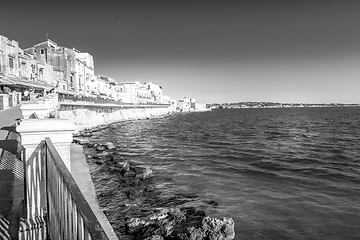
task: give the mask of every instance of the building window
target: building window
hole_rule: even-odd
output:
[[[74,84],[73,81],[73,77],[74,76],[70,75],[70,87],[72,88]]]
[[[14,67],[14,59],[13,58],[9,58],[9,66],[12,70]]]
[[[27,71],[26,64],[26,63],[22,63],[21,66],[21,77],[27,77],[27,72],[26,69]]]
[[[43,80],[43,69],[39,69],[39,80]]]
[[[42,49],[40,50],[41,54],[44,54],[44,49]]]

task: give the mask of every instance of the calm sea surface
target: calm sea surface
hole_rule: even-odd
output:
[[[181,114],[159,119],[117,123],[95,135],[94,140],[100,142],[110,141],[118,145],[125,158],[143,166],[150,166],[154,173],[154,184],[166,196],[198,195],[191,201],[175,201],[177,205],[193,206],[204,211],[211,217],[232,217],[235,222],[236,239],[360,239],[360,108],[295,108],[293,109],[241,109],[217,110],[209,112]],[[213,201],[219,204],[206,204]],[[108,184],[103,188],[112,188]]]

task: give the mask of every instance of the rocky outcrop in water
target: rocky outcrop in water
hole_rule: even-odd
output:
[[[113,181],[111,186],[112,191],[101,192],[97,194],[101,204],[102,200],[107,204],[115,198],[118,203],[115,211],[103,210],[106,216],[121,239],[129,239],[168,240],[172,239],[177,240],[199,240],[203,239],[222,240],[233,239],[235,235],[234,228],[234,221],[230,218],[219,219],[207,217],[204,211],[193,207],[184,207],[187,203],[200,202],[212,207],[217,207],[218,204],[212,200],[199,201],[197,194],[191,193],[178,194],[174,196],[165,195],[156,187],[152,170],[148,167],[139,167],[131,161],[126,161],[124,156],[116,150],[120,149],[114,143],[106,142],[105,144],[95,143],[91,143],[85,144],[89,149],[87,156],[88,161],[95,163],[103,174]]]
[[[144,239],[162,239],[185,240],[232,240],[235,236],[234,225],[234,221],[230,218],[217,219],[215,218],[205,217],[199,222],[195,224],[191,222],[185,211],[184,212],[177,208],[166,208],[158,210],[160,211],[158,212],[142,218],[131,218],[126,221],[126,226],[129,233],[134,234]]]
[[[184,213],[179,210],[181,209],[175,208],[163,208],[157,212],[145,217],[139,218],[129,218],[126,222],[126,226],[129,233],[137,235],[143,238],[151,238],[156,236],[161,237],[170,237],[173,232],[178,224],[185,221],[186,217]]]
[[[206,217],[202,220],[201,224],[189,227],[184,231],[178,234],[177,237],[182,240],[198,240],[202,239],[207,240],[207,239],[218,240],[232,240],[235,236],[234,226],[234,222],[232,218],[227,218],[219,219]]]
[[[115,145],[111,142],[107,142],[103,145],[107,148],[105,149],[111,150],[116,149]]]

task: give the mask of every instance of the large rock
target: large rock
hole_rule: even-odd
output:
[[[118,162],[118,165],[126,171],[129,171],[130,169],[130,165],[128,161],[124,161],[126,162]]]
[[[132,234],[136,235],[142,239],[169,239],[192,240],[231,240],[235,238],[234,223],[233,218],[226,218],[220,219],[205,217],[195,224],[187,221],[190,219],[186,219],[186,215],[179,208],[163,208],[157,212],[146,217],[138,218],[129,218],[126,222],[127,231]]]
[[[105,150],[105,147],[100,145],[96,147],[96,151],[99,151],[100,152]]]
[[[73,137],[73,142],[81,145],[89,144],[89,140],[81,138],[77,138]]]
[[[93,155],[92,158],[97,159],[103,159],[107,157],[112,157],[109,155],[111,154],[105,151],[98,153]]]
[[[160,236],[165,237],[170,236],[173,231],[175,226],[179,223],[185,221],[186,217],[178,208],[165,208],[159,210],[159,212],[150,215],[146,217],[140,218],[131,218],[126,221],[126,225],[129,233],[136,234],[140,236],[144,239],[148,238],[151,239],[155,237],[159,239]]]
[[[85,137],[91,137],[92,135],[92,133],[90,132],[83,132],[79,135]]]
[[[179,239],[184,240],[203,240],[207,239],[214,240],[229,240],[234,239],[235,235],[234,226],[234,222],[232,218],[226,218],[220,219],[205,217],[199,226],[192,226],[188,228],[185,232],[178,234]]]
[[[104,148],[105,147],[109,150],[115,149],[116,147],[112,142],[108,142],[104,144]]]
[[[136,173],[130,170],[126,171],[123,173],[123,176],[128,178],[131,177],[135,177]]]
[[[140,173],[140,179],[143,180],[148,179],[152,177],[153,177],[153,175],[152,170],[148,167],[146,167],[144,171],[143,171],[141,175]]]
[[[164,240],[164,238],[158,235],[157,235],[150,237],[143,240]]]

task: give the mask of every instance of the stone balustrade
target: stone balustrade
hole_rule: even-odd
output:
[[[31,155],[34,150],[39,144],[43,140],[47,137],[49,137],[57,150],[64,163],[70,171],[70,145],[73,139],[73,134],[78,127],[72,122],[68,120],[64,119],[44,119],[23,119],[16,128],[16,131],[20,133],[21,139],[21,144],[25,150],[22,155],[23,161],[26,161]]]
[[[0,110],[4,110],[17,105],[20,104],[21,100],[21,93],[17,92],[13,92],[9,94],[0,94]]]
[[[40,98],[35,101],[24,101],[20,107],[24,119],[28,119],[32,115],[35,113],[38,118],[48,118],[50,112],[55,110],[57,108],[58,104],[58,98],[57,94],[50,94],[45,97]]]

